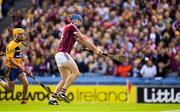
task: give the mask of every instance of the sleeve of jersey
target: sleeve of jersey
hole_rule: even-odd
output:
[[[6,57],[9,58],[13,58],[14,57],[15,49],[9,46],[9,47],[6,48]]]

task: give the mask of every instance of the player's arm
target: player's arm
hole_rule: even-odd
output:
[[[11,64],[12,64],[20,69],[21,69],[22,72],[26,72],[28,76],[33,76],[32,72],[30,70],[26,69],[27,68],[23,65],[17,63],[14,59],[15,58],[10,58],[9,60]]]
[[[102,54],[102,51],[95,46],[90,40],[91,39],[89,39],[83,34],[79,31],[73,33],[77,36],[77,41],[81,43],[83,46],[88,47],[91,51],[92,49],[95,53],[99,54]]]
[[[20,68],[23,73],[24,71],[25,73],[26,69],[23,65],[17,63],[14,58],[9,58],[10,63],[15,66],[19,68],[19,70]]]
[[[14,58],[9,58],[10,63],[15,66],[19,68],[21,68],[21,65],[16,62]]]

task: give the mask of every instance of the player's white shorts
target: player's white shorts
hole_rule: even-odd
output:
[[[56,52],[55,59],[58,66],[63,66],[63,64],[67,61],[72,59],[73,61],[73,59],[68,53],[64,52],[58,52],[57,54]]]

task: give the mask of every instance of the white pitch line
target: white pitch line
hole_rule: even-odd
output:
[[[162,112],[180,112],[180,110],[166,110],[164,111],[159,111]]]

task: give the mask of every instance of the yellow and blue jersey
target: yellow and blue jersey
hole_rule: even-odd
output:
[[[5,55],[6,61],[6,67],[7,65],[6,74],[6,79],[10,81],[14,81],[17,77],[22,71],[17,67],[13,65],[10,61],[10,58],[13,58],[17,64],[20,64],[18,65],[22,66],[22,58],[21,60],[22,56],[22,52],[20,48],[21,42],[18,42],[18,43],[13,40],[14,41],[12,41],[7,45],[6,50],[6,57]]]
[[[18,68],[12,64],[9,59],[11,58],[15,58],[13,59],[15,60],[17,64],[22,65],[22,58],[21,60],[22,56],[22,52],[20,48],[21,42],[18,42],[18,43],[13,40],[7,45],[6,50],[6,57],[5,55],[6,59],[6,66],[10,68]]]

